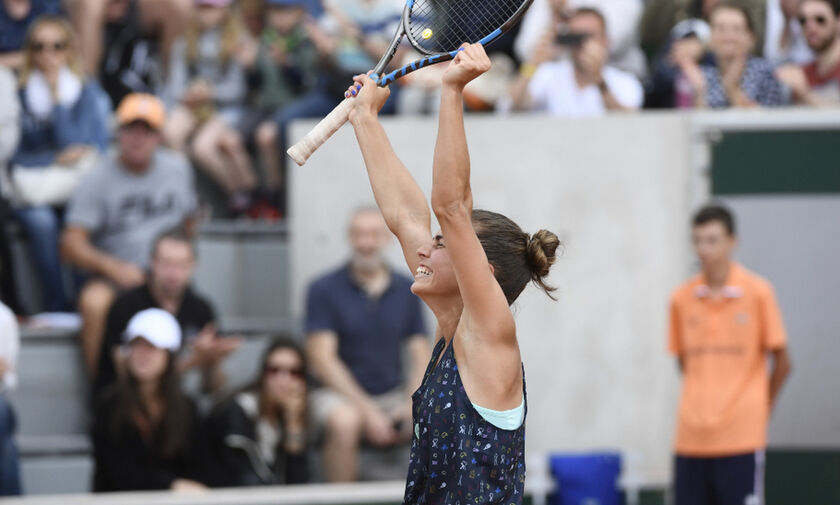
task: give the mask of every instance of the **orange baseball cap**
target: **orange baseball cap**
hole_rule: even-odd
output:
[[[124,98],[120,104],[116,112],[117,121],[119,126],[123,126],[136,121],[142,121],[148,124],[154,129],[159,130],[163,127],[166,116],[165,108],[161,100],[153,95],[144,93],[131,93]]]

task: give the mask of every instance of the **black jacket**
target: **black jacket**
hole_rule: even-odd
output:
[[[258,412],[256,394],[244,392],[237,394],[218,405],[211,413],[207,421],[207,429],[211,456],[216,467],[213,472],[217,479],[213,484],[217,486],[243,486],[293,484],[305,483],[309,481],[309,464],[306,450],[299,454],[291,454],[284,451],[282,434],[274,450],[274,462],[270,465],[261,454],[257,441]]]
[[[156,434],[152,434],[152,440],[147,440],[133,423],[119,418],[119,389],[113,388],[104,393],[96,409],[92,434],[94,449],[95,467],[93,491],[168,490],[173,481],[180,478],[193,480],[207,484],[214,479],[211,475],[212,468],[207,463],[206,438],[195,404],[187,398],[188,414],[183,422],[187,425],[188,438],[174,456],[165,456],[160,453]]]

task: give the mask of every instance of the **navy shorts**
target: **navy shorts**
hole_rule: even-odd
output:
[[[764,451],[750,453],[724,457],[705,458],[676,456],[674,470],[675,505],[764,505]]]

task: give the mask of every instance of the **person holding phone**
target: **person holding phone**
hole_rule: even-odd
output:
[[[643,101],[643,88],[635,76],[607,65],[609,49],[606,20],[597,9],[581,8],[571,14],[563,31],[559,33],[547,32],[530,57],[521,67],[519,75],[510,89],[510,104],[514,110],[528,110],[543,111],[555,116],[597,116],[609,111],[639,109]],[[557,58],[566,52],[570,57]]]

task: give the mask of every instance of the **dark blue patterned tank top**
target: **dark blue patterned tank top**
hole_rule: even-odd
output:
[[[479,505],[489,504],[518,505],[522,504],[525,476],[525,424],[512,431],[498,428],[486,420],[476,411],[466,393],[462,384],[452,345],[447,346],[443,338],[436,345],[422,384],[412,396],[413,406],[414,431],[404,504]],[[523,367],[523,396],[527,405]]]

